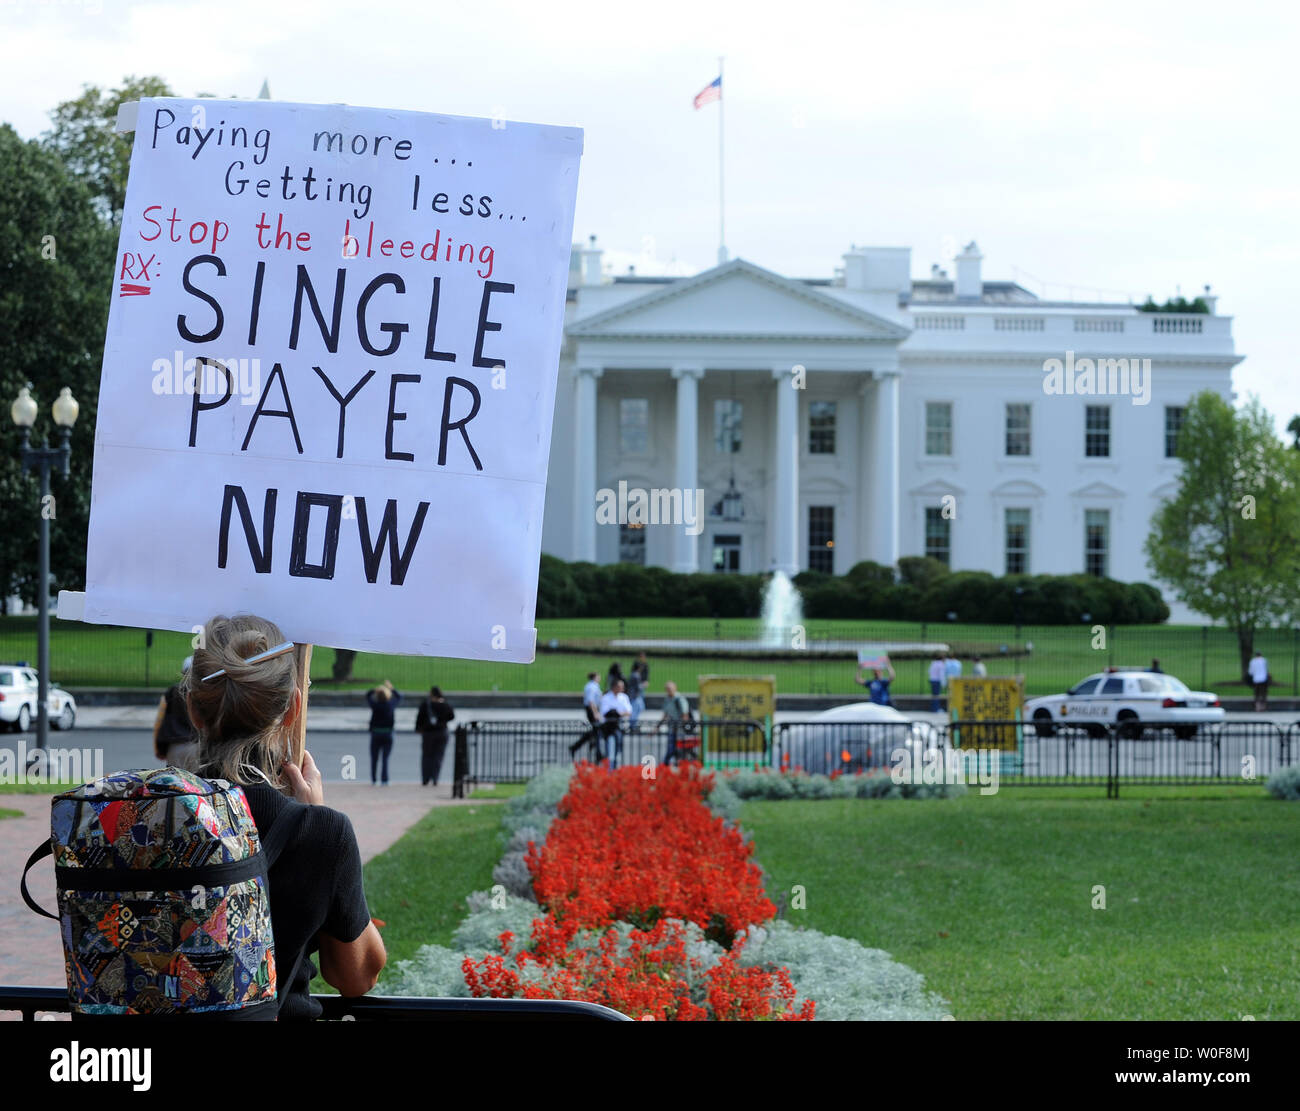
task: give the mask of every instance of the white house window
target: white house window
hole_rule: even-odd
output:
[[[925,454],[933,456],[950,456],[952,452],[952,402],[927,402],[925,408]]]
[[[645,526],[641,524],[626,524],[620,524],[619,541],[619,562],[644,565],[646,561],[645,548],[645,541],[646,533]]]
[[[1096,577],[1108,577],[1109,526],[1110,520],[1110,510],[1085,510],[1085,572]]]
[[[808,522],[808,570],[821,571],[830,574],[834,572],[834,506],[810,506]]]
[[[740,401],[732,399],[719,399],[714,401],[714,423],[715,451],[719,454],[733,454],[741,451],[742,441],[742,429],[743,407]]]
[[[1005,574],[1029,574],[1029,546],[1030,510],[1023,508],[1008,508],[1005,512]]]
[[[715,534],[713,538],[713,571],[723,573],[739,573],[741,564],[741,556],[742,536],[733,534]]]
[[[951,519],[945,516],[942,507],[927,507],[925,511],[925,555],[949,565],[951,558]]]
[[[1090,405],[1086,407],[1085,424],[1085,456],[1090,457],[1110,457],[1111,430],[1110,419],[1111,413],[1110,406],[1096,406]]]
[[[644,398],[624,398],[619,400],[619,440],[621,454],[642,455],[648,452],[649,439],[648,430],[648,419],[649,401]]]
[[[1166,458],[1177,458],[1178,450],[1178,439],[1183,426],[1185,415],[1185,407],[1166,406],[1164,411],[1165,417],[1165,446],[1164,453]]]
[[[836,449],[836,401],[811,401],[809,405],[809,454],[834,454]]]
[[[1005,415],[1005,455],[1010,456],[1029,456],[1031,452],[1031,443],[1030,420],[1031,407],[1029,403],[1007,403]]]

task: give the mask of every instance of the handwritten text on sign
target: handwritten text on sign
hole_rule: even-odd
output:
[[[365,650],[517,660],[532,659],[538,557],[581,138],[580,130],[413,113],[267,102],[159,99],[141,102],[126,199],[100,393],[88,562],[86,620],[188,630],[219,612],[257,612],[274,618],[293,640]]]

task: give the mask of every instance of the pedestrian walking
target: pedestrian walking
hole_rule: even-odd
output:
[[[370,731],[370,762],[372,785],[381,782],[384,786],[389,784],[389,757],[392,751],[395,711],[401,700],[401,695],[393,687],[391,681],[385,680],[381,685],[367,692],[367,701],[371,708]],[[381,778],[377,778],[377,774],[381,769]]]
[[[576,758],[578,751],[585,745],[589,744],[599,751],[599,738],[601,718],[600,707],[602,696],[598,673],[593,671],[588,673],[582,697],[584,713],[590,727],[570,747],[571,757]]]
[[[454,710],[444,697],[439,687],[435,685],[430,687],[429,696],[421,702],[417,715],[415,728],[422,736],[421,761],[421,785],[437,786],[448,740],[448,723],[455,718]]]
[[[951,654],[946,654],[945,661],[945,675],[944,684],[946,688],[952,679],[961,677],[963,668],[960,660]]]
[[[625,692],[625,686],[622,678],[613,682],[610,689],[603,695],[600,705],[601,716],[603,720],[601,728],[602,751],[601,757],[609,760],[610,771],[616,768],[621,753],[624,728],[631,715],[631,704]]]
[[[1261,652],[1257,650],[1249,663],[1248,669],[1250,678],[1254,686],[1254,708],[1256,712],[1264,712],[1266,708],[1268,687],[1271,680],[1268,667],[1268,662]]]
[[[645,653],[641,652],[631,666],[626,682],[628,695],[632,708],[631,724],[634,730],[637,726],[641,715],[645,710],[645,694],[648,689],[649,668]]]
[[[684,735],[693,722],[689,702],[685,696],[679,693],[676,684],[669,680],[665,685],[665,697],[663,707],[663,714],[660,724],[668,729],[668,743],[663,760],[664,766],[669,766],[678,756],[677,744],[679,736]]]
[[[928,674],[931,692],[930,712],[935,713],[940,712],[940,695],[945,683],[946,671],[944,660],[944,653],[936,652],[930,664]]]
[[[972,676],[976,678],[986,678],[988,673],[987,668],[980,656],[975,656],[973,660],[972,671]]]
[[[1163,673],[1158,660],[1159,659],[1153,658],[1149,670],[1153,673]]]
[[[181,684],[170,685],[160,700],[153,728],[153,738],[155,754],[167,766],[188,769],[188,761],[197,754],[198,737],[192,725],[185,699],[181,691]],[[192,659],[191,655],[182,662],[182,684],[190,669]]]

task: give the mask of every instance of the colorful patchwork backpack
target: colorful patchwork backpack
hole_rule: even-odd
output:
[[[29,908],[55,919],[35,902],[27,890],[26,872],[45,856],[53,854],[69,994],[74,1013],[84,1015],[164,1015],[205,1014],[210,1017],[275,1018],[277,982],[267,876],[294,823],[275,821],[260,838],[243,789],[224,780],[206,780],[174,767],[117,773],[52,798],[52,838],[31,853],[20,886]]]

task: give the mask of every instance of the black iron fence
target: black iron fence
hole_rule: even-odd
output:
[[[718,770],[758,767],[823,774],[886,772],[902,782],[962,782],[977,787],[1104,786],[1111,797],[1118,797],[1120,786],[1191,786],[1259,784],[1268,776],[1300,759],[1300,724],[1250,719],[1203,724],[1190,733],[1186,726],[1050,725],[1018,721],[949,723],[816,721],[786,722],[769,728],[762,722],[704,722],[690,739],[697,741],[677,753]],[[481,783],[522,783],[546,768],[602,759],[608,752],[582,721],[472,722],[456,730],[456,794]],[[667,735],[657,729],[625,732],[616,763],[662,762],[667,752]]]

